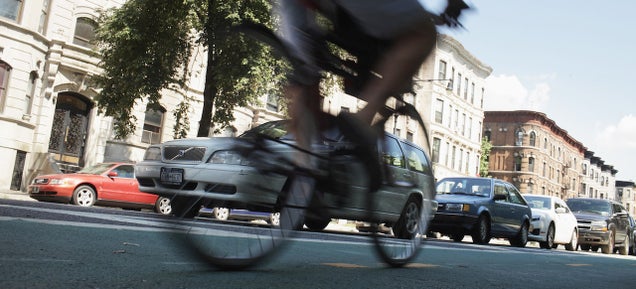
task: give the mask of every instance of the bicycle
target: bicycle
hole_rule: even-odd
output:
[[[267,194],[253,195],[248,199],[239,199],[227,194],[219,193],[220,187],[208,187],[205,192],[174,196],[172,201],[175,214],[180,218],[176,223],[185,244],[197,257],[218,268],[233,270],[244,269],[255,265],[270,257],[304,225],[311,229],[324,228],[332,217],[352,218],[370,223],[369,228],[375,251],[384,262],[393,267],[405,266],[416,257],[426,235],[429,222],[436,208],[433,173],[427,155],[422,156],[428,169],[420,183],[400,181],[391,176],[392,164],[377,150],[385,145],[385,135],[372,140],[359,135],[351,124],[341,118],[323,113],[324,124],[311,123],[320,133],[320,139],[312,143],[312,150],[303,149],[290,140],[257,132],[232,150],[239,152],[242,161],[250,162],[260,173],[285,180],[282,189],[275,191],[254,179],[254,188],[269,189]],[[355,96],[358,90],[372,77],[377,77],[372,71],[374,61],[390,43],[373,38],[365,34],[352,21],[339,15],[339,24],[334,29],[311,37],[319,44],[316,54],[321,69],[342,76],[345,80],[345,92]],[[209,207],[220,206],[280,213],[280,226],[261,225],[237,226],[215,223],[195,215],[202,206]],[[245,22],[234,29],[266,44],[294,65],[298,62],[273,31],[259,24]],[[375,131],[383,130],[385,122],[394,114],[406,115],[418,123],[428,141],[426,126],[414,106],[400,96],[393,96],[396,104],[393,108],[386,106],[379,112],[383,119],[374,125]],[[383,186],[402,188],[411,192],[400,200],[399,207],[390,207],[381,190]],[[327,43],[336,45],[356,57],[357,61],[343,59],[327,50]],[[303,167],[294,162],[292,155],[305,155],[317,163],[315,167]],[[393,235],[379,231],[382,224],[392,227]],[[325,135],[334,131],[340,132],[336,137]],[[342,35],[356,35],[355,40]]]

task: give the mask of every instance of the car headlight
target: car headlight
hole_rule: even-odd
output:
[[[607,223],[604,221],[592,221],[590,225],[590,229],[592,230],[603,231],[607,231]]]
[[[67,184],[66,180],[64,179],[51,179],[49,183],[51,185],[63,185]]]
[[[161,160],[161,151],[160,147],[149,147],[146,151],[143,158],[145,160]]]
[[[466,212],[470,211],[470,205],[468,204],[454,203],[450,203],[445,206],[446,211],[456,212],[460,212],[462,211]]]
[[[237,152],[233,151],[226,150],[224,151],[218,151],[213,154],[208,162],[210,163],[217,164],[240,165],[249,165],[250,161]]]

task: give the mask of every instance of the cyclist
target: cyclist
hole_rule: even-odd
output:
[[[365,33],[378,39],[387,41],[392,44],[377,61],[377,65],[374,70],[381,76],[372,78],[361,89],[357,97],[368,102],[367,105],[354,115],[344,114],[339,115],[348,129],[364,145],[372,146],[377,138],[371,126],[377,112],[381,110],[389,97],[400,93],[410,84],[413,76],[435,47],[437,34],[436,25],[441,24],[452,26],[460,25],[458,19],[462,11],[469,7],[461,0],[278,0],[274,10],[281,23],[279,31],[284,42],[289,47],[294,58],[300,60],[300,65],[295,65],[286,93],[290,101],[289,111],[292,121],[291,130],[296,137],[298,146],[304,149],[309,149],[312,142],[318,137],[320,106],[320,94],[319,89],[320,71],[313,58],[315,46],[312,37],[314,31],[319,31],[315,13],[332,13],[336,5],[349,15]],[[290,204],[302,207],[307,205],[313,191],[315,179],[309,175],[298,174],[293,185]],[[317,167],[309,154],[299,153],[295,159],[297,165],[310,171]],[[425,7],[428,2],[437,2]],[[441,6],[441,11],[433,11]]]
[[[290,113],[293,120],[315,116],[319,108],[319,93],[318,89],[319,71],[314,63],[311,31],[319,30],[315,20],[314,10],[327,13],[337,5],[352,17],[365,33],[379,39],[390,41],[391,46],[379,60],[375,70],[381,77],[371,79],[356,97],[367,101],[367,105],[358,112],[350,121],[358,120],[366,125],[371,124],[376,114],[385,105],[387,98],[400,92],[410,83],[413,76],[434,48],[437,34],[436,24],[445,24],[451,26],[460,25],[458,19],[462,11],[469,7],[461,0],[278,0],[275,10],[281,22],[280,34],[296,58],[302,60],[302,65],[295,68],[287,93],[291,100]],[[315,135],[314,129],[306,127],[301,123],[293,121],[297,132]],[[306,148],[309,146],[301,139],[299,145]],[[446,3],[444,10],[438,9]],[[422,5],[433,1],[426,7]]]

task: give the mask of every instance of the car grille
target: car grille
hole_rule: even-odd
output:
[[[218,184],[214,183],[210,183],[205,186],[205,191],[207,192],[211,192],[225,194],[235,194],[236,192],[236,186],[230,185]]]
[[[45,184],[46,184],[50,181],[46,178],[38,178],[33,181],[33,184],[40,184],[38,185]]]
[[[581,229],[585,229],[589,230],[591,227],[591,221],[579,220],[577,223],[578,228]]]
[[[163,150],[163,157],[165,160],[188,161],[195,161],[199,162],[203,161],[203,158],[205,154],[206,148],[204,147],[180,146],[165,146]]]

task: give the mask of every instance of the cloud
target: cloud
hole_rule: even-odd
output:
[[[601,129],[600,133],[598,133],[595,141],[600,146],[612,148],[636,149],[636,116],[629,114],[621,118],[618,123],[609,125]]]
[[[531,91],[527,89],[517,76],[511,75],[499,75],[495,76],[491,76],[486,79],[486,95],[484,101],[484,106],[485,110],[519,110],[523,109],[540,111],[546,106],[550,99],[550,86],[545,82],[540,82],[535,84]],[[549,77],[545,77],[544,79],[549,79]]]

